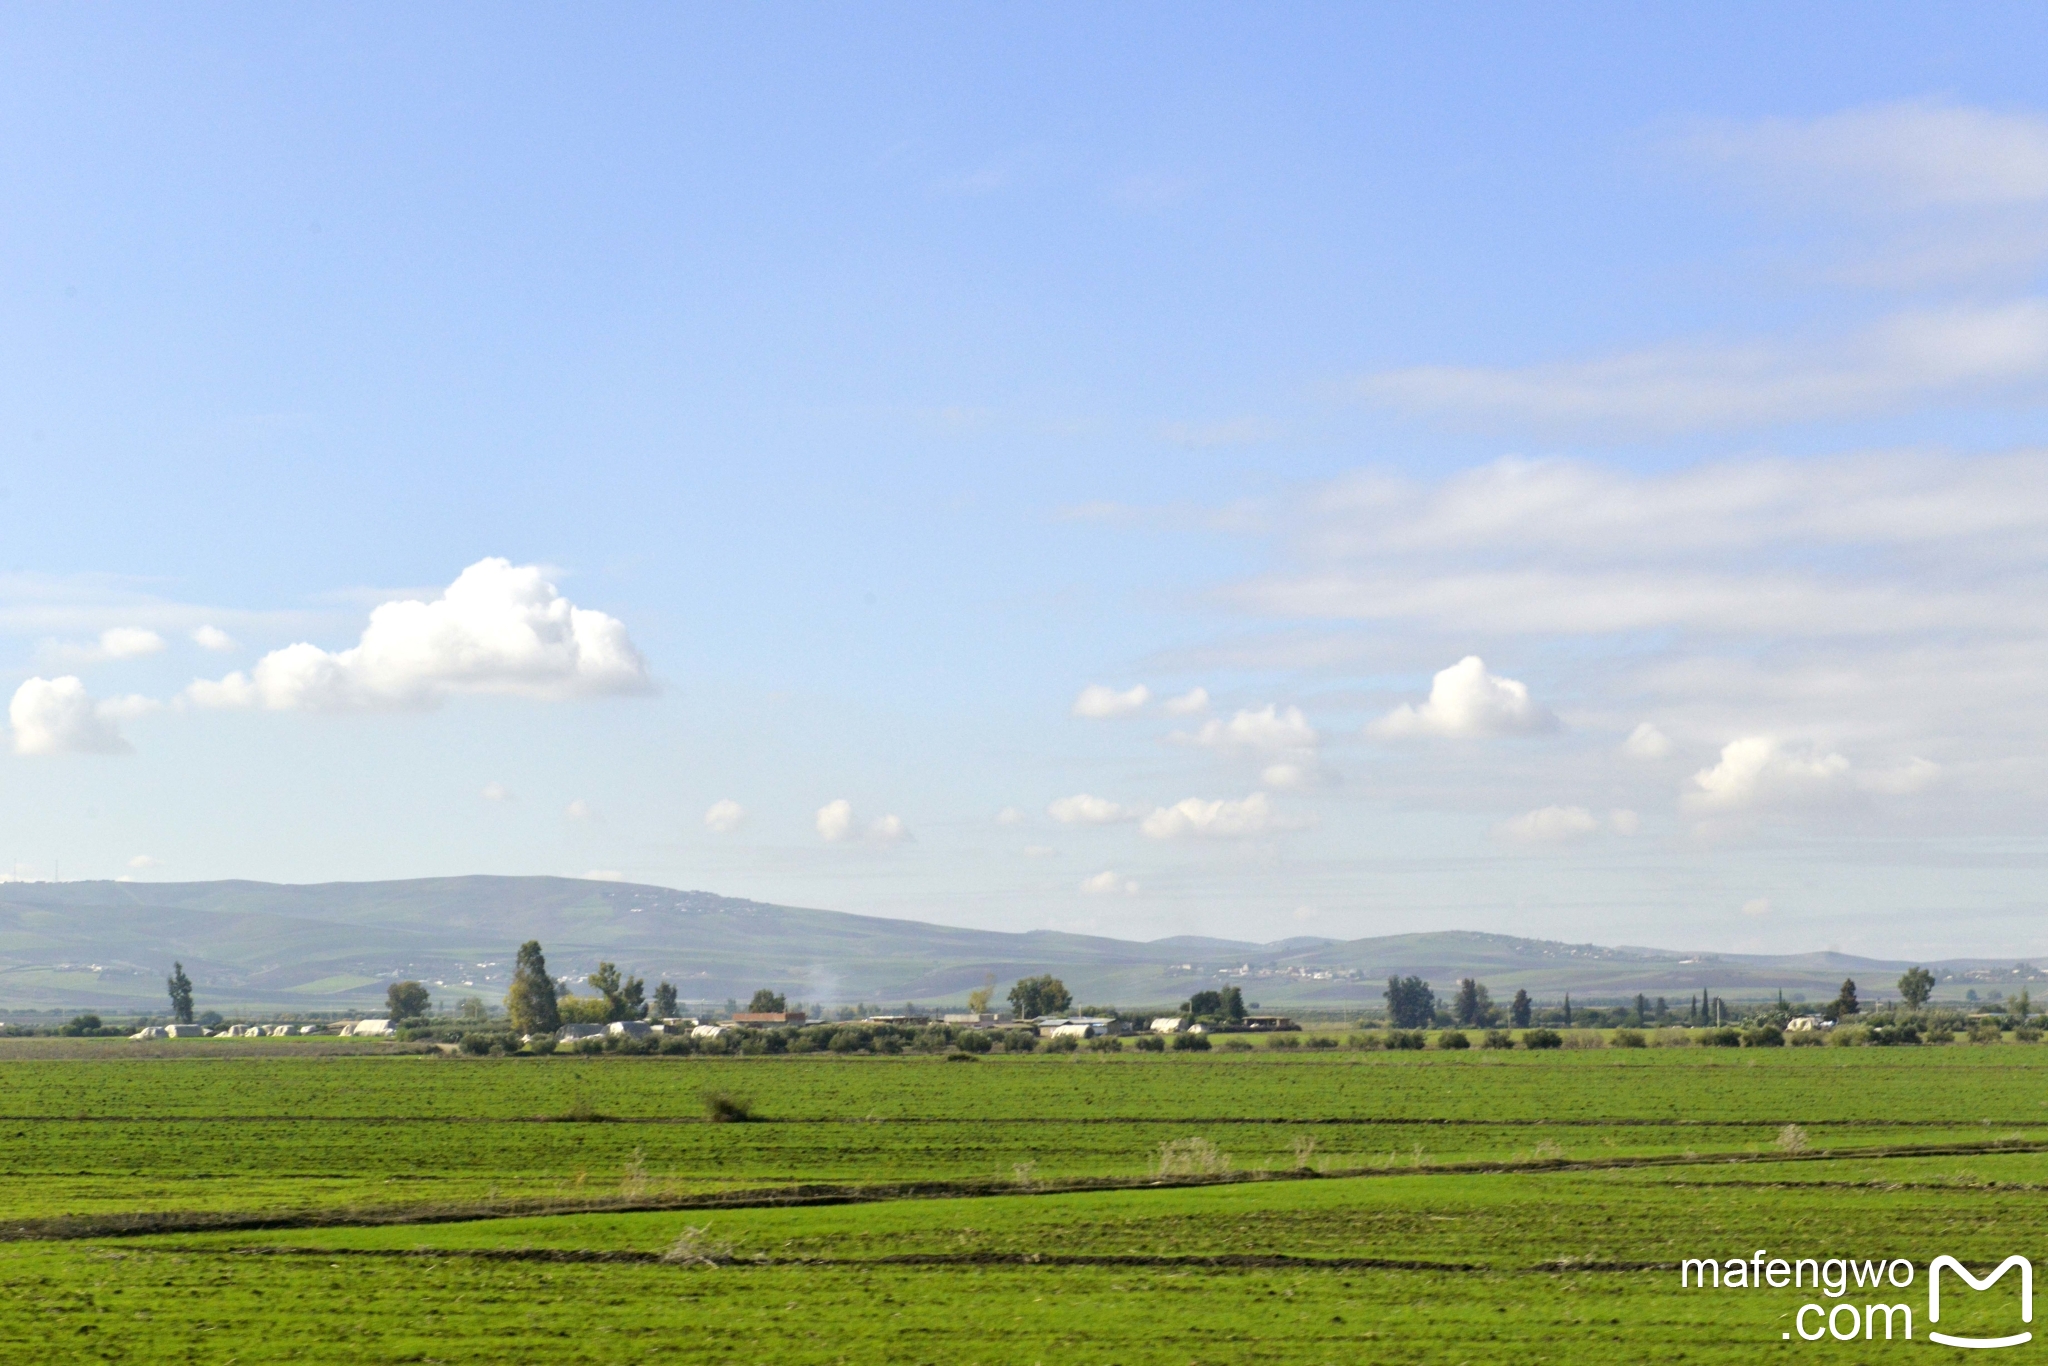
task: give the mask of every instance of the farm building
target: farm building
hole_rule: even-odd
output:
[[[1246,1015],[1243,1021],[1245,1029],[1255,1032],[1273,1032],[1300,1031],[1300,1026],[1289,1017],[1277,1015]]]
[[[206,1031],[201,1025],[190,1023],[179,1023],[163,1027],[163,1036],[171,1038],[192,1038],[205,1037]]]
[[[780,1012],[740,1012],[732,1015],[732,1023],[739,1025],[764,1026],[777,1026],[786,1025],[801,1026],[806,1022],[807,1016],[805,1012],[800,1010]]]
[[[943,1023],[956,1027],[983,1028],[994,1028],[1011,1023],[1010,1016],[1000,1012],[981,1012],[979,1013],[950,1013],[943,1015]]]
[[[642,1020],[611,1021],[607,1031],[610,1035],[638,1039],[649,1037],[657,1032],[659,1027]]]
[[[129,1036],[131,1039],[140,1040],[158,1039],[168,1037],[165,1028],[158,1026],[148,1026]]]
[[[595,1038],[603,1036],[607,1031],[607,1026],[600,1024],[579,1024],[563,1025],[555,1037],[559,1043],[568,1043],[587,1038]]]
[[[1056,1038],[1061,1037],[1089,1038],[1126,1032],[1122,1022],[1104,1017],[1042,1017],[1034,1022],[1037,1033],[1042,1037]]]
[[[1177,1016],[1155,1018],[1151,1023],[1150,1032],[1161,1034],[1172,1034],[1181,1032],[1184,1026],[1183,1020]]]
[[[729,1026],[714,1024],[700,1024],[693,1027],[690,1031],[690,1038],[717,1038],[727,1031]]]
[[[1810,1032],[1830,1029],[1833,1023],[1813,1014],[1791,1018],[1785,1025],[1786,1032]]]
[[[360,1037],[383,1037],[395,1035],[396,1030],[391,1021],[386,1019],[365,1019],[343,1028],[341,1032],[345,1035]]]

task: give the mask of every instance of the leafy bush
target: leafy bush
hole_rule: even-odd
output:
[[[1081,1043],[1080,1038],[1070,1035],[1051,1038],[1045,1042],[1044,1051],[1051,1053],[1072,1053],[1078,1051]]]
[[[1462,1030],[1447,1030],[1440,1033],[1437,1043],[1438,1048],[1444,1050],[1464,1050],[1470,1048],[1470,1039]]]
[[[1916,1022],[1909,1021],[1902,1024],[1877,1025],[1869,1027],[1866,1033],[1866,1042],[1873,1046],[1890,1046],[1917,1045],[1922,1042],[1919,1026]]]
[[[1579,1029],[1563,1032],[1563,1047],[1576,1050],[1602,1049],[1607,1046],[1606,1037],[1595,1029]]]
[[[954,1051],[945,1055],[945,1062],[960,1062],[971,1063],[981,1061],[976,1054],[960,1051]]]
[[[1739,1047],[1742,1041],[1741,1032],[1732,1027],[1702,1029],[1697,1036],[1697,1041],[1701,1046],[1716,1047]]]
[[[1224,1051],[1241,1052],[1254,1051],[1254,1045],[1247,1039],[1235,1036],[1226,1036],[1221,1041],[1220,1046]]]
[[[1413,1051],[1422,1050],[1426,1045],[1426,1034],[1420,1030],[1388,1030],[1385,1037],[1384,1047],[1390,1050],[1404,1050]]]
[[[1309,1037],[1306,1041],[1306,1046],[1311,1049],[1333,1049],[1338,1047],[1338,1041],[1334,1036],[1326,1034],[1319,1034]]]
[[[1209,1051],[1211,1047],[1210,1039],[1203,1034],[1179,1033],[1172,1036],[1172,1047],[1174,1051]]]
[[[1302,1037],[1296,1033],[1279,1033],[1272,1036],[1267,1046],[1272,1049],[1299,1049],[1302,1045]]]
[[[1488,1029],[1483,1036],[1481,1046],[1485,1049],[1511,1049],[1515,1047],[1514,1035],[1509,1031],[1502,1029]]]
[[[1534,1050],[1559,1049],[1563,1044],[1563,1038],[1558,1032],[1545,1028],[1528,1030],[1522,1035],[1521,1043],[1524,1048]]]
[[[749,1122],[754,1118],[751,1100],[723,1090],[711,1090],[703,1093],[701,1097],[708,1120],[717,1123],[732,1123]]]
[[[959,1031],[955,1039],[955,1046],[964,1053],[973,1054],[986,1054],[992,1050],[994,1043],[988,1031],[974,1029]]]
[[[2041,1037],[2041,1031],[2038,1027],[2030,1026],[2018,1026],[2013,1030],[2014,1040],[2018,1043],[2034,1043],[2039,1041]]]
[[[1087,1041],[1087,1048],[1094,1052],[1120,1052],[1124,1048],[1122,1037],[1112,1036],[1098,1036]]]
[[[1384,1046],[1384,1041],[1381,1035],[1376,1033],[1355,1033],[1347,1035],[1345,1042],[1346,1047],[1356,1050],[1365,1051],[1378,1050]]]
[[[534,1039],[527,1047],[536,1055],[544,1056],[553,1054],[557,1048],[557,1042],[551,1038],[544,1036]]]
[[[2002,1029],[1999,1021],[1986,1019],[1972,1023],[1967,1034],[1970,1042],[1980,1044],[1994,1044],[2002,1042]]]
[[[695,1051],[695,1041],[685,1034],[665,1035],[659,1040],[659,1052],[664,1055],[687,1055]]]
[[[1789,1032],[1784,1035],[1784,1042],[1789,1046],[1798,1047],[1824,1046],[1827,1041],[1826,1037],[1821,1031],[1809,1029]]]
[[[1137,1037],[1133,1043],[1138,1051],[1163,1052],[1166,1046],[1166,1041],[1164,1037],[1157,1034],[1145,1034]]]
[[[1613,1046],[1621,1048],[1647,1048],[1648,1040],[1642,1032],[1634,1029],[1622,1028],[1614,1031],[1611,1041]]]
[[[494,1036],[482,1033],[470,1033],[462,1036],[459,1046],[463,1052],[475,1056],[487,1055],[491,1050],[493,1043],[497,1041]]]
[[[1777,1026],[1765,1025],[1743,1031],[1742,1036],[1742,1044],[1746,1047],[1779,1047],[1784,1045],[1784,1034]]]
[[[1658,1030],[1650,1037],[1654,1047],[1679,1047],[1690,1046],[1692,1041],[1690,1033],[1687,1029],[1676,1027],[1666,1027]]]

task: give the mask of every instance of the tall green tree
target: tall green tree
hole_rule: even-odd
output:
[[[1458,1025],[1466,1027],[1481,1027],[1492,1024],[1496,1016],[1496,1011],[1486,987],[1472,978],[1460,979],[1458,992],[1453,1008],[1453,1013]]]
[[[679,1011],[678,995],[676,987],[664,980],[660,982],[655,991],[652,1012],[655,1017],[660,1019],[675,1018]]]
[[[192,1023],[194,1018],[193,995],[193,986],[180,962],[174,962],[174,973],[166,980],[174,1020],[178,1023]]]
[[[1525,989],[1517,989],[1510,1008],[1510,1021],[1515,1028],[1529,1028],[1533,1013],[1533,1003]]]
[[[1066,1012],[1072,1005],[1072,996],[1060,980],[1048,974],[1018,980],[1007,995],[1016,1018],[1027,1019]]]
[[[554,1033],[561,1025],[555,984],[548,971],[541,944],[535,940],[526,942],[518,950],[512,982],[505,1002],[513,1031],[520,1033]]]
[[[390,1019],[408,1019],[425,1016],[430,1008],[431,999],[429,990],[420,982],[411,980],[391,983],[387,988],[387,1009]]]
[[[1845,979],[1835,1001],[1824,1010],[1825,1017],[1837,1021],[1860,1012],[1856,985],[1852,979]]]
[[[1395,1028],[1408,1029],[1425,1027],[1432,1021],[1435,1011],[1435,996],[1428,983],[1416,976],[1411,975],[1405,978],[1390,976],[1384,995],[1387,1003],[1389,1020]]]
[[[747,1007],[748,1013],[787,1013],[786,995],[762,988],[755,991]]]
[[[1897,987],[1901,996],[1909,1006],[1916,1010],[1925,1005],[1935,984],[1935,977],[1922,966],[1915,966],[1898,979]]]
[[[613,1021],[639,1018],[647,1013],[644,1001],[644,979],[638,977],[624,978],[614,963],[600,962],[598,970],[587,977],[587,983],[605,999],[605,1019]]]

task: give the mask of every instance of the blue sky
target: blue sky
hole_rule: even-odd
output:
[[[1323,7],[500,7],[8,7],[0,31],[0,638],[11,729],[0,767],[0,868],[24,876],[325,880],[481,871],[607,874],[773,900],[996,927],[1339,937],[1449,927],[1665,946],[2048,953],[2041,912],[2048,467],[2037,446],[2048,377],[2048,107],[2039,9]]]

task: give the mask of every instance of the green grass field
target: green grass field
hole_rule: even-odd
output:
[[[1996,1260],[2048,1243],[2048,1049],[2013,1044],[1911,1048],[1016,1056],[961,1065],[927,1057],[466,1059],[220,1045],[138,1056],[115,1040],[0,1052],[0,1128],[10,1180],[0,1184],[0,1339],[8,1361],[606,1361],[655,1357],[724,1362],[1228,1362],[1740,1360],[1880,1360],[1925,1347],[1925,1279],[1882,1298],[1914,1307],[1913,1343],[1785,1339],[1811,1290],[1680,1290],[1676,1263],[1687,1257],[1825,1257]],[[2015,1312],[2010,1288],[1950,1301],[1941,1328],[1992,1332]],[[709,1123],[701,1097],[713,1089],[748,1099],[755,1122]]]

